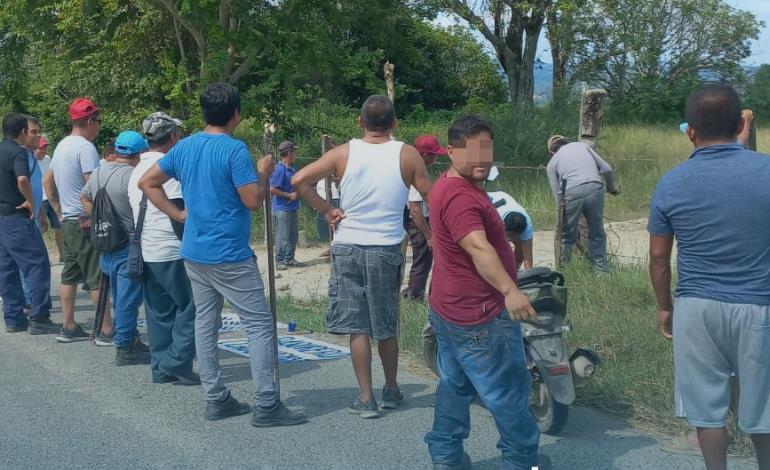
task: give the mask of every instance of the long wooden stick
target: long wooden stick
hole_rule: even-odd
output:
[[[265,213],[266,236],[268,265],[268,284],[270,312],[273,320],[274,344],[274,381],[276,385],[276,393],[279,400],[280,398],[280,383],[279,360],[277,321],[277,304],[275,280],[275,268],[274,237],[272,213],[270,184],[268,183],[265,195]],[[263,155],[271,155],[275,158],[273,143],[273,129],[271,125],[266,125],[262,143],[262,151]]]
[[[102,330],[105,313],[109,305],[110,291],[110,278],[105,274],[101,272],[99,283],[99,294],[96,309],[93,327],[90,337],[95,340]]]

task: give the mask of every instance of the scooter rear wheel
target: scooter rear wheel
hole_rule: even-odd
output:
[[[530,410],[537,422],[539,428],[542,433],[550,435],[556,435],[563,429],[566,424],[569,414],[569,407],[555,401],[548,384],[543,381],[537,371],[533,369],[532,385],[532,389],[530,397]]]

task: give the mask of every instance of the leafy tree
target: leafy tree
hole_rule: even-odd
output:
[[[749,107],[755,111],[758,120],[764,122],[770,122],[770,64],[763,64],[756,72],[746,90],[746,102]]]

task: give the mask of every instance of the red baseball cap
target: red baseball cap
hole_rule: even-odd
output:
[[[42,148],[47,147],[48,143],[47,138],[46,140],[45,136],[41,136],[39,142],[38,148]]]
[[[429,154],[438,155],[447,155],[447,149],[441,146],[436,136],[432,135],[421,135],[416,138],[414,146],[420,154],[422,156]]]
[[[94,102],[88,98],[76,98],[72,103],[69,108],[69,115],[72,120],[77,120],[86,118],[90,116],[99,111]]]

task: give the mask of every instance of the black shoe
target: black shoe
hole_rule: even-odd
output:
[[[256,427],[264,427],[291,426],[303,424],[308,422],[307,418],[303,415],[290,410],[283,405],[279,400],[271,409],[264,409],[255,406],[252,422],[252,425]]]
[[[239,416],[252,412],[251,406],[245,403],[240,403],[228,393],[228,397],[223,401],[207,401],[205,413],[205,418],[208,420],[219,420],[234,416]]]
[[[201,385],[200,376],[191,371],[187,372],[178,372],[169,370],[161,369],[161,373],[165,375],[170,376],[176,379],[175,382],[178,385],[190,386],[194,386]]]
[[[551,470],[552,468],[552,464],[551,460],[547,455],[543,454],[538,454],[538,469],[541,470]]]
[[[24,332],[28,330],[28,326],[24,325],[25,326],[19,325],[6,325],[5,329],[7,333],[15,333]]]
[[[146,364],[150,364],[150,355],[148,351],[142,349],[147,347],[142,343],[138,341],[130,346],[116,347],[116,353],[115,366],[122,366]]]
[[[41,320],[30,319],[28,330],[30,335],[39,335],[56,334],[60,332],[62,325],[51,321],[49,317]]]
[[[88,340],[90,337],[90,335],[84,331],[80,325],[76,325],[75,329],[71,331],[62,326],[60,333],[56,336],[56,341],[60,343],[72,343],[72,342]]]
[[[161,372],[153,371],[152,378],[153,383],[159,384],[163,384],[172,383],[178,382],[178,379],[174,376],[166,374]]]
[[[435,463],[433,465],[433,470],[469,470],[472,468],[472,464],[470,456],[466,453],[463,453],[463,456],[461,462],[455,464]]]
[[[292,260],[285,261],[285,263],[284,263],[287,267],[294,268],[299,268],[306,267],[306,264],[298,261],[296,259],[292,259]]]

